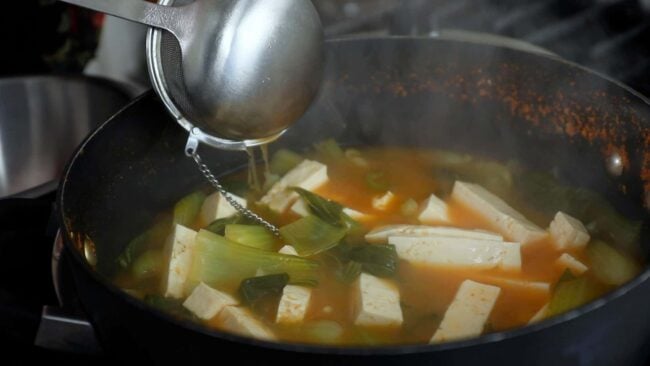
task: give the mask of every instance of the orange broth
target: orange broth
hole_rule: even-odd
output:
[[[400,260],[395,281],[399,289],[404,320],[403,326],[399,329],[361,329],[353,325],[351,285],[338,280],[332,268],[322,267],[318,285],[312,291],[312,297],[304,323],[322,320],[334,321],[342,325],[343,335],[334,343],[343,345],[360,344],[403,344],[428,343],[443,317],[461,282],[467,279],[500,287],[501,292],[486,326],[486,331],[498,331],[526,325],[536,312],[549,301],[551,292],[519,287],[505,283],[501,279],[547,282],[553,287],[564,271],[554,263],[563,251],[555,250],[549,240],[522,246],[522,272],[508,272],[497,269],[479,270],[468,268],[413,265]],[[329,182],[314,192],[347,207],[368,214],[371,218],[361,223],[366,230],[388,224],[418,224],[417,215],[404,216],[401,211],[402,204],[410,199],[420,203],[433,193],[437,184],[430,161],[426,156],[426,151],[397,148],[374,148],[362,150],[362,155],[368,164],[354,164],[344,158],[330,159],[315,155],[309,157],[328,165]],[[448,200],[451,222],[443,225],[500,232],[470,209],[452,200]],[[379,211],[373,208],[372,199],[384,193],[369,188],[364,177],[371,171],[381,171],[396,199],[386,210]],[[275,324],[273,317],[268,315],[263,320],[282,341],[309,343],[316,342],[303,334],[302,326],[280,326]],[[281,216],[272,218],[277,225],[289,223],[299,218],[288,211]],[[133,287],[134,283],[128,274],[123,273],[115,279],[121,287]],[[584,263],[589,264],[583,249],[569,253]],[[211,320],[207,325],[220,328],[219,321]],[[196,230],[205,224],[197,223]]]

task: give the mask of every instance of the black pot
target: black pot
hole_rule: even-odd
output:
[[[452,149],[504,160],[515,158],[532,169],[552,171],[568,184],[587,187],[600,192],[628,217],[646,221],[650,182],[649,120],[650,108],[646,100],[625,87],[572,64],[550,57],[483,45],[432,39],[378,39],[329,42],[325,82],[318,103],[272,148],[289,147],[298,151],[328,136],[350,145],[392,145]],[[187,134],[169,118],[159,100],[152,93],[141,98],[103,125],[82,145],[70,163],[57,198],[72,270],[81,300],[104,348],[132,362],[137,358],[158,363],[254,362],[271,364],[302,362],[329,364],[407,364],[592,365],[640,365],[648,359],[650,336],[650,286],[648,269],[629,283],[590,304],[535,325],[450,344],[370,348],[337,348],[271,343],[247,339],[178,321],[122,293],[108,281],[115,269],[115,259],[127,242],[147,225],[156,213],[172,205],[178,198],[204,183],[193,162],[182,154]],[[246,155],[203,148],[201,153],[214,171],[224,174],[245,165]],[[81,235],[88,235],[96,245],[97,265],[94,271],[84,257]],[[621,157],[623,172],[606,168],[613,157]],[[646,254],[649,244],[644,234],[643,250]]]

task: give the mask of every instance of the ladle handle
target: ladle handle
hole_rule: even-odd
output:
[[[61,0],[61,1],[118,17],[153,27],[164,29],[173,33],[176,37],[180,39],[179,31],[188,14],[188,6],[182,6],[178,7],[157,5],[152,3],[141,0]]]

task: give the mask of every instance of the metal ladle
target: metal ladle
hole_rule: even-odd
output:
[[[278,235],[277,228],[234,201],[202,161],[197,152],[199,141],[220,149],[241,150],[271,142],[278,138],[307,110],[317,93],[322,74],[323,62],[323,33],[319,16],[310,0],[196,0],[186,5],[176,6],[158,5],[140,0],[61,0],[66,2],[140,23],[165,31],[150,32],[147,44],[147,55],[149,70],[154,88],[169,111],[190,134],[185,154],[192,157],[208,180],[240,213],[261,223]],[[160,0],[164,5],[173,5],[173,0]]]
[[[61,0],[66,2],[109,14],[167,31],[174,37],[177,44],[157,52],[148,49],[148,61],[154,87],[167,107],[185,129],[193,133],[200,141],[222,149],[239,150],[267,143],[276,139],[307,110],[318,90],[323,68],[323,31],[317,11],[310,0],[196,0],[183,6],[162,6],[140,0]],[[171,49],[179,46],[180,54]]]

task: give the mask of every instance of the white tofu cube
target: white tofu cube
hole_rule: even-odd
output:
[[[327,166],[318,162],[309,160],[305,160],[298,165],[286,174],[277,182],[272,187],[261,199],[259,203],[267,206],[273,211],[277,213],[282,213],[298,199],[299,195],[289,188],[297,187],[312,191],[317,189],[327,183],[329,179],[327,173]]]
[[[452,227],[436,226],[412,225],[389,225],[375,228],[365,235],[365,240],[370,243],[377,244],[383,244],[387,243],[390,236],[405,236],[420,237],[433,236],[454,237],[481,240],[504,241],[501,235],[493,233],[487,231],[462,229]]]
[[[288,285],[284,287],[282,296],[280,300],[277,312],[276,322],[282,324],[292,324],[299,323],[303,321],[308,310],[312,292],[311,288],[302,286]]]
[[[344,208],[342,212],[351,218],[356,221],[360,221],[361,222],[371,220],[374,216],[370,215],[348,208]]]
[[[582,223],[578,220],[562,212],[558,212],[551,223],[549,229],[553,244],[558,249],[567,249],[582,248],[586,246],[590,239],[590,236]]]
[[[519,243],[447,237],[411,237],[391,236],[388,243],[395,246],[399,258],[412,263],[439,266],[451,266],[484,269],[499,268],[505,270],[521,270],[521,247]]]
[[[396,197],[391,191],[387,191],[384,195],[373,198],[372,203],[373,208],[380,211],[385,211],[389,209],[394,203],[396,201]]]
[[[201,282],[193,291],[189,297],[184,301],[183,306],[192,312],[199,318],[205,320],[209,320],[216,316],[221,310],[227,306],[237,305],[240,303],[229,294],[216,290]]]
[[[218,319],[221,325],[221,329],[225,331],[231,332],[239,335],[251,337],[264,340],[276,340],[275,335],[259,320],[247,309],[245,308],[233,306],[226,306],[219,314],[217,319]]]
[[[498,197],[479,185],[456,181],[452,193],[452,199],[470,208],[491,224],[507,237],[512,240],[520,243],[524,245],[544,239],[548,235],[547,232],[528,220],[522,215]]]
[[[531,318],[528,323],[528,325],[538,322],[542,320],[546,317],[546,312],[547,314],[549,304],[547,303],[536,313]]]
[[[310,214],[310,210],[308,205],[304,199],[300,198],[297,199],[295,203],[291,206],[290,211],[295,214],[302,217],[308,216]]]
[[[237,213],[237,211],[218,191],[205,198],[200,211],[200,218],[203,223],[207,225],[216,220],[229,217]],[[231,197],[238,203],[244,207],[247,207],[247,203],[246,199],[230,194]]]
[[[480,335],[483,331],[484,327],[501,291],[499,287],[492,286],[483,284],[469,280],[465,280],[461,285],[454,298],[451,304],[446,311],[443,320],[431,339],[431,343],[435,343],[451,341]]]
[[[185,286],[188,278],[192,263],[192,257],[194,249],[197,232],[186,227],[178,224],[174,227],[166,245],[166,252],[169,256],[168,272],[163,276],[163,288],[165,296],[179,299],[185,297]]]
[[[420,205],[420,212],[418,216],[419,222],[424,224],[445,223],[449,222],[448,209],[447,203],[443,201],[439,198],[433,194]]]
[[[291,255],[298,256],[298,254],[294,247],[290,245],[284,245],[278,252],[278,253],[287,255]]]
[[[276,322],[285,324],[298,323],[303,321],[308,309],[311,298],[312,288],[292,285],[288,285],[284,287],[282,296],[280,300],[276,317]],[[279,251],[280,254],[299,256],[298,254],[293,246],[289,245],[284,245]]]
[[[400,304],[400,297],[399,290],[393,282],[364,273],[362,273],[353,285],[354,313],[354,324],[359,326],[370,327],[400,327],[403,322],[403,317]]]
[[[578,276],[582,274],[588,270],[588,266],[578,260],[574,257],[567,253],[563,253],[556,261],[555,263],[563,269],[568,269],[574,276]]]
[[[290,211],[295,214],[302,217],[308,216],[311,213],[307,203],[306,203],[304,199],[300,198],[291,206]],[[370,215],[368,215],[363,213],[349,208],[344,208],[343,212],[351,218],[356,221],[366,221],[374,218]]]

